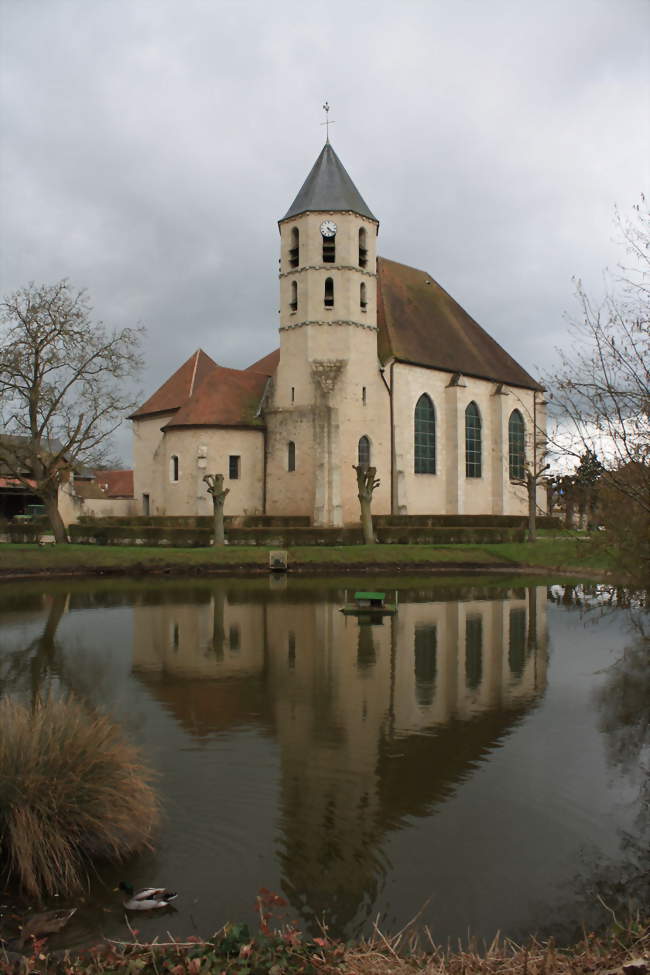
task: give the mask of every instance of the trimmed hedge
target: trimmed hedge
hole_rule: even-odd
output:
[[[69,531],[71,541],[83,544],[135,545],[182,547],[210,547],[213,531],[200,528],[178,528],[169,526],[96,524],[92,525],[71,525]],[[363,537],[360,527],[323,528],[313,527],[292,527],[288,528],[231,528],[227,530],[227,543],[232,546],[258,546],[292,547],[317,545],[342,546],[363,544]],[[388,544],[476,544],[524,541],[524,528],[463,527],[428,528],[408,525],[404,526],[376,526],[377,541]]]
[[[431,515],[373,515],[373,523],[376,528],[400,526],[441,527],[458,527],[523,528],[527,526],[527,516],[479,514],[473,515]],[[558,518],[548,516],[537,516],[535,525],[539,528],[561,528]]]

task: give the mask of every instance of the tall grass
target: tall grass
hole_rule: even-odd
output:
[[[126,741],[120,729],[106,717],[90,712],[74,698],[59,699],[49,696],[32,709],[11,698],[0,700],[0,880],[18,885],[31,896],[72,893],[82,888],[92,862],[101,859],[118,861],[147,846],[159,811],[149,772],[135,747]]]

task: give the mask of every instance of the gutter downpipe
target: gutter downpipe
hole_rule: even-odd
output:
[[[397,498],[395,470],[395,437],[394,414],[393,389],[394,385],[394,371],[395,359],[393,358],[390,363],[390,386],[387,382],[384,373],[384,368],[380,369],[382,379],[389,393],[390,425],[390,475],[391,497],[391,514],[396,515],[396,502]]]

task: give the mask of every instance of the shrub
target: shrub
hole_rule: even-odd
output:
[[[143,765],[138,750],[126,741],[120,729],[106,717],[91,712],[74,698],[58,699],[50,696],[31,709],[8,697],[0,702],[0,881],[15,883],[35,898],[45,894],[69,894],[83,887],[91,863],[98,859],[118,861],[147,846],[158,814],[157,799],[151,784],[152,773]]]

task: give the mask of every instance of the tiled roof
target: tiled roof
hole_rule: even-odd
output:
[[[299,192],[283,219],[284,220],[308,211],[351,211],[371,219],[376,220],[329,142],[323,148]]]
[[[280,355],[280,349],[278,348],[266,356],[247,367],[246,371],[260,373],[271,377],[275,372],[279,363]]]
[[[379,257],[378,262],[378,344],[380,361],[385,362],[392,358],[404,362],[501,382],[520,387],[541,390],[541,386],[426,272]]]
[[[164,426],[165,430],[181,427],[194,426],[212,426],[263,427],[263,421],[257,414],[268,379],[266,375],[248,370],[234,370],[215,365],[211,371],[197,384],[191,397]]]
[[[199,349],[133,414],[129,418],[139,418],[154,414],[168,412],[178,409],[186,403],[204,377],[217,365],[203,350]]]
[[[118,498],[129,498],[133,497],[134,491],[134,474],[133,470],[98,470],[93,472],[97,483],[104,493],[105,497]]]

